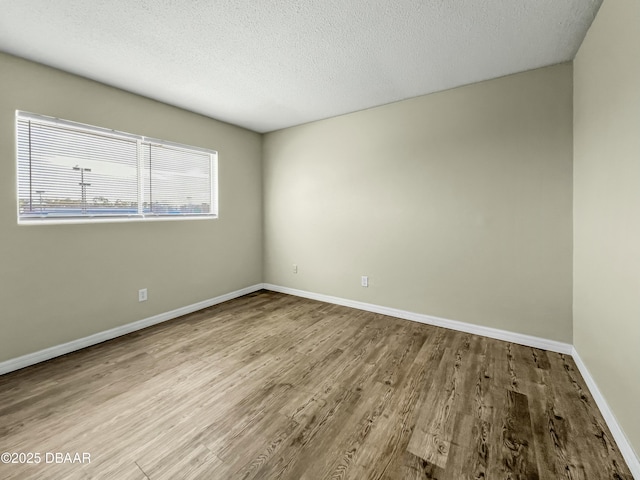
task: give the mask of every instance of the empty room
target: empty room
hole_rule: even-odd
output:
[[[640,0],[441,1],[431,0],[318,1],[4,0],[0,14],[0,479],[235,479],[640,480]]]

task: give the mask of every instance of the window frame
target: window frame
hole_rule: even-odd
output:
[[[16,190],[15,194],[17,219],[18,225],[84,224],[89,223],[105,223],[203,220],[218,219],[219,213],[218,194],[219,190],[218,173],[218,152],[215,150],[121,131],[24,111],[15,110],[15,140]],[[138,208],[136,213],[93,215],[86,215],[33,216],[28,218],[21,216],[20,191],[19,124],[20,120],[56,126],[69,129],[78,132],[83,132],[136,142],[136,173]],[[144,212],[144,171],[145,167],[143,149],[147,145],[156,146],[189,152],[203,153],[209,155],[210,212],[205,213],[183,213],[161,214]]]

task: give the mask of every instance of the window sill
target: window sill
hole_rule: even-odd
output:
[[[18,225],[23,226],[46,225],[92,224],[101,223],[129,223],[133,222],[142,223],[149,222],[172,221],[206,220],[217,219],[218,215],[193,215],[189,216],[140,216],[118,217],[95,217],[79,218],[75,217],[67,218],[36,218],[27,220],[23,219],[18,219]]]

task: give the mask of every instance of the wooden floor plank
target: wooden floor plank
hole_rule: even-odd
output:
[[[575,470],[583,470],[587,479],[592,473],[590,463],[597,463],[599,467],[599,474],[604,478],[631,480],[631,475],[624,463],[620,463],[619,451],[604,420],[575,365],[573,359],[564,355],[556,354],[551,357],[552,368],[563,372],[563,381],[552,382],[552,405],[557,422],[562,427],[558,429],[558,440],[562,442],[570,453],[570,466]],[[588,458],[589,462],[584,461]]]
[[[469,336],[465,336],[458,345],[455,351],[451,349],[445,352],[436,370],[437,373],[426,395],[420,400],[420,404],[429,405],[429,409],[422,409],[415,426],[414,431],[408,446],[408,451],[428,462],[442,468],[446,466],[451,443],[455,417],[454,406],[461,394],[460,390],[465,364],[471,363],[468,357],[469,349]]]
[[[0,479],[122,479],[129,480],[194,479],[432,479],[443,480],[512,479],[631,480],[631,475],[573,360],[568,356],[297,297],[261,291],[0,377],[0,452],[89,452],[90,464],[0,464]]]
[[[500,444],[496,451],[496,456],[499,461],[493,463],[493,468],[489,469],[489,476],[498,476],[504,478],[510,478],[526,480],[539,480],[539,476],[532,431],[528,399],[526,395],[507,389],[504,393],[504,405],[498,410],[500,414],[496,415],[495,419],[500,421],[501,425],[495,425],[495,430],[501,429],[500,436]]]

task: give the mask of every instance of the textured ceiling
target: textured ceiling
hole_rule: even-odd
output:
[[[260,132],[270,131],[572,59],[576,53],[602,0],[118,0],[0,0],[0,50]]]

